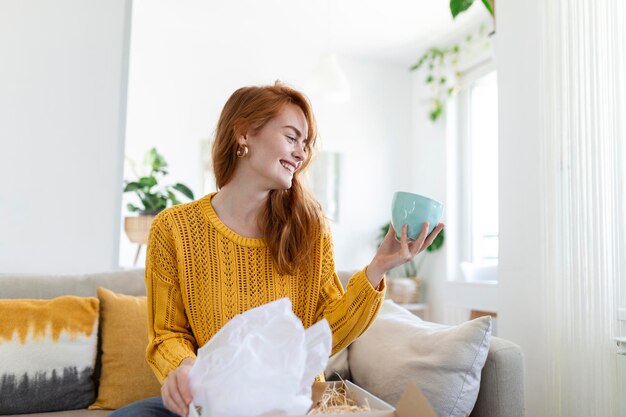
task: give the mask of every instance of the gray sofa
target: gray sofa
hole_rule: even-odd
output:
[[[475,407],[471,414],[472,417],[517,417],[524,416],[523,370],[523,360],[520,347],[506,340],[493,336],[485,365],[482,372],[479,395]],[[63,295],[96,296],[96,287],[104,287],[118,293],[133,295],[145,295],[143,276],[143,270],[131,270],[107,273],[65,276],[0,274],[0,299],[30,298],[39,299],[48,299]],[[105,417],[110,411],[87,409],[33,414],[33,416],[76,417]],[[350,376],[349,349],[331,359],[327,375],[331,375],[337,372]],[[345,282],[350,276],[349,272],[339,273],[341,279]],[[1,363],[6,358],[0,358]],[[368,386],[362,386],[367,390]]]

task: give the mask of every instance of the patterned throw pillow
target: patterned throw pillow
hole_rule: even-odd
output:
[[[24,299],[0,300],[0,414],[32,413],[86,408],[95,398],[93,374],[97,350],[98,312],[99,303],[97,298],[84,298],[72,296],[64,296],[49,300],[28,300]]]

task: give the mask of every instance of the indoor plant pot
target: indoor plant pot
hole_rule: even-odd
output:
[[[152,221],[156,216],[155,214],[140,214],[136,216],[126,216],[124,219],[124,229],[129,240],[134,243],[141,244],[147,244],[150,228]]]
[[[141,176],[135,181],[126,181],[124,192],[131,192],[136,194],[139,200],[139,205],[129,203],[126,208],[131,212],[137,212],[138,216],[125,216],[124,221],[124,229],[130,241],[139,245],[147,244],[151,223],[158,213],[168,207],[182,203],[176,196],[175,191],[192,200],[194,199],[193,192],[186,186],[180,183],[172,185],[159,186],[159,180],[163,179],[168,173],[165,169],[167,164],[163,156],[158,153],[154,147],[145,154],[144,164],[148,171],[148,175]]]

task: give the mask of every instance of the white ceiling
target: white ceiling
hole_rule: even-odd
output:
[[[218,1],[196,0],[134,0],[148,2],[155,13],[155,18],[168,23],[166,29],[191,31],[199,38],[209,40],[231,50],[244,52],[247,48],[254,49],[271,44],[287,52],[291,49],[306,48],[313,50],[332,49],[342,54],[365,56],[409,66],[414,62],[424,48],[443,41],[453,33],[462,32],[483,21],[488,21],[489,17],[481,2],[477,0],[469,11],[459,16],[455,21],[451,18],[447,0],[332,0],[222,0]]]

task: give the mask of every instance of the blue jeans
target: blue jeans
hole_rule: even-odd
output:
[[[161,397],[157,396],[134,402],[112,412],[108,417],[178,417],[178,415],[171,412],[164,407]]]

